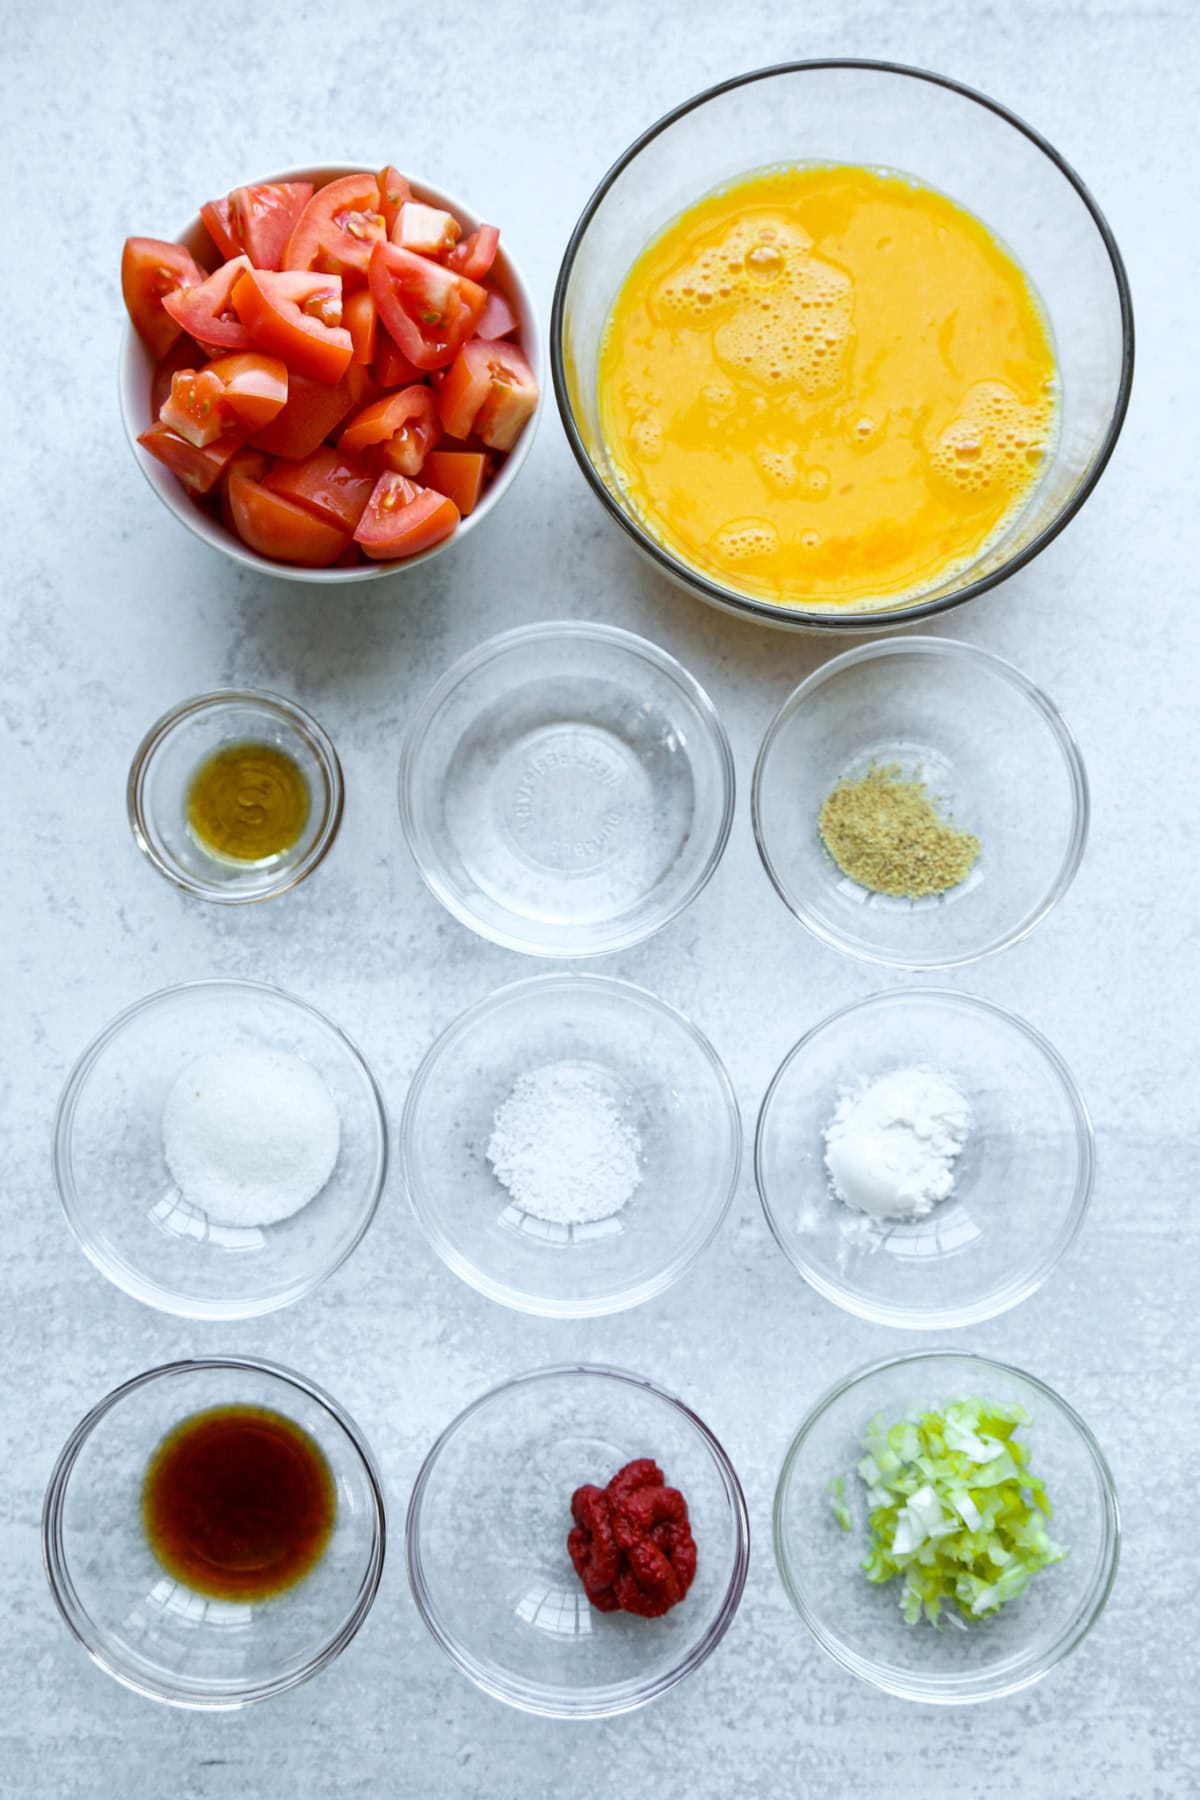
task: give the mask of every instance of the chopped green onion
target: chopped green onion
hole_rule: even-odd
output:
[[[1023,1593],[1035,1574],[1069,1554],[1045,1529],[1053,1511],[1041,1480],[1030,1471],[1028,1446],[1013,1434],[1031,1421],[1024,1410],[970,1397],[951,1402],[944,1410],[911,1415],[889,1425],[877,1414],[868,1427],[857,1472],[867,1491],[872,1548],[861,1566],[869,1581],[882,1584],[903,1576],[898,1602],[907,1624],[916,1625],[922,1617],[938,1626],[942,1603],[953,1601],[966,1619],[984,1618]],[[828,1486],[830,1506],[844,1530],[852,1528],[841,1476]]]

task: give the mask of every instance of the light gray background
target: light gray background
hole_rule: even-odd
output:
[[[1001,1793],[1170,1800],[1197,1792],[1195,851],[1196,515],[1194,35],[1186,4],[894,4],[889,0],[669,4],[390,6],[376,0],[12,5],[3,6],[3,139],[9,181],[4,314],[4,964],[3,1576],[0,1788],[29,1796],[144,1797],[408,1794],[509,1797],[632,1788],[654,1799],[799,1793],[988,1800]],[[356,597],[241,576],[176,525],[148,492],[123,440],[115,401],[119,246],[127,232],[170,235],[203,198],[268,168],[359,155],[429,174],[502,223],[547,311],[560,249],[593,184],[634,134],[708,82],[777,59],[839,53],[898,58],[944,71],[996,95],[1043,130],[1092,185],[1128,258],[1139,323],[1139,367],[1125,437],[1096,495],[1063,537],[1004,589],[949,619],[946,630],[1012,657],[1057,699],[1080,737],[1094,787],[1093,841],[1071,895],[1032,940],[953,981],[1023,1011],[1062,1049],[1092,1105],[1100,1147],[1100,1181],[1083,1235],[1046,1289],[1018,1311],[953,1340],[1025,1364],[1061,1390],[1092,1424],[1112,1459],[1125,1512],[1125,1553],[1112,1603],[1088,1642],[1042,1685],[1008,1702],[946,1714],[878,1697],[823,1658],[788,1607],[770,1555],[770,1497],[783,1450],[802,1413],[836,1375],[919,1340],[847,1318],[805,1289],[770,1241],[747,1170],[727,1224],[700,1266],[667,1296],[627,1316],[575,1326],[507,1314],[455,1281],[420,1238],[394,1176],[364,1246],[322,1292],[253,1326],[194,1326],[137,1307],[91,1269],[62,1223],[49,1174],[49,1119],[68,1064],[114,1011],[166,982],[218,973],[267,977],[324,1007],[362,1043],[396,1114],[429,1039],[467,1003],[535,965],[478,941],[443,913],[419,881],[398,831],[393,780],[405,720],[447,662],[497,628],[558,615],[607,618],[648,634],[693,668],[727,718],[742,784],[724,866],[691,912],[646,946],[603,963],[692,1012],[729,1062],[749,1128],[772,1069],[806,1026],[886,979],[812,942],[774,897],[751,845],[746,793],[756,743],[778,702],[829,649],[738,625],[688,601],[641,567],[584,488],[551,407],[514,494],[490,527],[428,569]],[[184,1353],[235,1350],[284,1360],[331,1386],[376,1446],[391,1506],[392,1550],[375,1610],[349,1652],[314,1684],[236,1717],[191,1717],[141,1702],[92,1669],[56,1619],[38,1562],[38,1508],[55,1451],[80,1414],[121,1378]],[[720,1650],[691,1681],[642,1714],[580,1728],[523,1717],[476,1693],[427,1638],[405,1585],[401,1527],[410,1484],[430,1439],[464,1402],[509,1372],[570,1356],[608,1359],[651,1375],[694,1402],[729,1448],[750,1496],[754,1556],[743,1608]],[[287,899],[236,912],[189,902],[153,874],[133,848],[123,813],[126,764],[149,721],[183,696],[220,683],[266,684],[310,704],[340,747],[349,791],[343,832],[327,867]]]

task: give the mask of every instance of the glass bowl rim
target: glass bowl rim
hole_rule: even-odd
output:
[[[464,534],[487,518],[508,492],[528,456],[544,410],[545,386],[542,382],[533,415],[474,511],[461,520],[451,537],[409,557],[386,563],[360,564],[346,570],[332,566],[317,569],[282,562],[254,550],[230,532],[217,530],[193,504],[178,482],[164,483],[155,472],[158,467],[137,442],[139,432],[153,419],[136,416],[131,393],[131,371],[144,347],[130,320],[124,320],[117,370],[118,404],[127,441],[145,480],[168,511],[196,537],[241,567],[293,583],[315,587],[375,583],[435,559]],[[511,282],[513,303],[522,316],[521,345],[531,363],[541,364],[540,317],[531,286],[505,240],[498,252]],[[257,179],[269,183],[319,179],[320,184],[372,169],[370,158],[355,163],[328,159],[292,166]],[[415,197],[449,211],[473,229],[483,221],[458,195],[417,175],[409,178]],[[184,245],[206,227],[198,211],[169,241]]]
[[[551,374],[557,406],[570,448],[590,488],[608,513],[633,541],[663,572],[711,605],[776,628],[854,635],[885,629],[935,616],[990,591],[1032,561],[1075,517],[1100,481],[1121,433],[1129,405],[1135,360],[1135,332],[1129,280],[1115,236],[1093,194],[1066,158],[1034,127],[1003,104],[969,85],[928,69],[891,60],[835,57],[785,61],[745,72],[705,88],[660,116],[621,153],[591,194],[569,238],[555,283],[549,330]],[[1116,287],[1121,321],[1121,368],[1114,405],[1094,464],[1064,505],[1021,551],[996,569],[941,596],[905,607],[846,613],[785,607],[723,587],[669,552],[619,506],[592,463],[574,417],[564,351],[566,291],[582,240],[612,186],[645,148],[685,116],[732,90],[776,76],[834,70],[864,71],[922,81],[968,99],[1010,125],[1041,151],[1080,198],[1106,250]]]
[[[941,1347],[906,1351],[862,1365],[828,1388],[807,1412],[789,1444],[776,1485],[772,1510],[772,1538],[776,1564],[788,1598],[821,1648],[845,1669],[875,1688],[901,1699],[937,1705],[973,1704],[1006,1697],[1034,1684],[1081,1644],[1103,1612],[1118,1572],[1121,1542],[1120,1504],[1112,1471],[1095,1435],[1079,1413],[1048,1383],[1016,1365],[962,1348]],[[973,1363],[989,1376],[1013,1377],[1033,1387],[1065,1415],[1087,1451],[1099,1482],[1103,1517],[1102,1540],[1091,1585],[1053,1645],[1014,1678],[990,1686],[991,1677],[922,1676],[905,1679],[885,1678],[883,1667],[843,1645],[827,1631],[794,1582],[784,1545],[783,1513],[793,1474],[806,1439],[830,1408],[854,1388],[891,1369],[914,1363],[934,1363],[954,1360]]]
[[[284,1365],[255,1357],[195,1356],[157,1365],[119,1384],[86,1412],[73,1428],[55,1460],[43,1502],[40,1531],[43,1567],[54,1603],[69,1631],[95,1664],[123,1686],[144,1697],[165,1704],[195,1710],[233,1710],[271,1697],[305,1682],[338,1657],[356,1635],[375,1601],[385,1560],[387,1527],[383,1483],[369,1446],[355,1420],[326,1389]],[[372,1540],[369,1562],[349,1612],[328,1642],[301,1667],[284,1676],[238,1688],[230,1686],[209,1694],[164,1681],[157,1685],[116,1664],[101,1645],[101,1635],[76,1592],[64,1548],[62,1532],[65,1497],[79,1455],[95,1428],[126,1396],[165,1377],[210,1371],[249,1371],[298,1390],[330,1414],[351,1445],[365,1475],[371,1500]]]
[[[744,1149],[744,1133],[738,1100],[727,1068],[711,1041],[689,1016],[645,987],[619,977],[592,972],[567,970],[536,974],[502,985],[466,1007],[439,1032],[412,1076],[403,1107],[399,1132],[399,1164],[411,1211],[427,1242],[451,1272],[484,1296],[519,1313],[546,1318],[580,1319],[606,1317],[628,1310],[666,1291],[694,1266],[716,1237],[728,1214],[740,1178]],[[732,1155],[731,1174],[702,1239],[683,1257],[617,1295],[581,1301],[548,1300],[526,1294],[493,1277],[460,1252],[434,1220],[423,1198],[424,1183],[414,1176],[414,1139],[418,1113],[432,1076],[443,1053],[458,1038],[514,998],[552,990],[582,990],[616,992],[624,1005],[630,999],[684,1032],[706,1060],[721,1096]]]
[[[749,1514],[742,1485],[730,1457],[710,1427],[682,1400],[649,1378],[615,1366],[600,1363],[566,1362],[534,1368],[505,1379],[468,1403],[438,1435],[423,1459],[410,1495],[405,1524],[406,1561],[411,1592],[425,1626],[444,1653],[482,1691],[524,1712],[555,1718],[606,1718],[635,1710],[663,1694],[700,1666],[720,1643],[738,1610],[747,1578],[750,1552]],[[420,1546],[421,1510],[429,1481],[442,1451],[465,1424],[494,1401],[523,1386],[564,1376],[598,1377],[650,1393],[684,1419],[696,1431],[712,1459],[728,1501],[734,1525],[733,1567],[717,1612],[699,1640],[681,1660],[651,1681],[614,1699],[577,1704],[549,1699],[531,1683],[504,1681],[482,1666],[441,1622],[424,1574]]]
[[[1085,765],[1077,740],[1062,713],[1045,692],[1008,659],[968,642],[926,634],[913,634],[851,647],[816,668],[786,697],[768,725],[755,761],[751,786],[751,818],[754,840],[765,871],[781,900],[808,931],[828,946],[866,963],[927,973],[961,968],[1011,947],[1031,933],[1049,914],[1068,891],[1078,871],[1088,840],[1090,821],[1090,791]],[[1072,795],[1071,827],[1061,865],[1042,898],[1013,926],[981,945],[952,955],[918,958],[856,944],[815,914],[784,882],[769,851],[761,818],[761,792],[771,751],[785,726],[819,688],[857,664],[895,656],[957,657],[1014,688],[1039,713],[1060,753]]]
[[[1082,1229],[1094,1188],[1096,1159],[1094,1130],[1087,1104],[1067,1063],[1053,1044],[1021,1015],[988,998],[957,989],[923,985],[879,991],[837,1008],[808,1029],[784,1057],[772,1077],[760,1107],[755,1129],[753,1155],[755,1182],[762,1210],[777,1246],[800,1275],[820,1295],[851,1314],[881,1326],[911,1330],[946,1330],[976,1325],[1005,1313],[1037,1292],[1061,1262]],[[1071,1205],[1055,1237],[1035,1268],[1019,1279],[1011,1279],[990,1298],[955,1306],[922,1309],[865,1300],[849,1291],[844,1284],[810,1267],[786,1236],[769,1195],[763,1165],[768,1116],[775,1099],[792,1066],[820,1035],[854,1014],[930,1000],[996,1019],[1016,1029],[1051,1068],[1067,1101],[1075,1131],[1077,1165]]]
[[[181,890],[214,903],[236,905],[254,904],[286,893],[308,877],[324,860],[338,834],[344,810],[344,780],[335,745],[315,717],[297,703],[268,689],[221,688],[209,690],[177,703],[150,726],[135,751],[126,783],[127,816],[136,844],[157,871]],[[327,794],[327,812],[322,828],[307,852],[295,864],[280,870],[281,878],[257,893],[232,891],[199,879],[161,855],[150,835],[144,801],[147,778],[157,753],[178,726],[219,706],[246,705],[281,717],[306,743],[320,767]]]
[[[294,1303],[318,1287],[349,1259],[361,1242],[375,1216],[387,1177],[390,1155],[387,1113],[380,1086],[367,1060],[349,1035],[316,1007],[274,984],[238,977],[208,977],[173,984],[157,989],[119,1011],[97,1032],[74,1061],[64,1081],[55,1109],[51,1135],[51,1156],[55,1184],[66,1221],[79,1246],[103,1276],[131,1298],[172,1316],[227,1323],[264,1316]],[[363,1080],[378,1127],[374,1169],[367,1199],[354,1235],[333,1262],[263,1303],[189,1299],[185,1306],[175,1291],[149,1279],[122,1258],[97,1243],[79,1211],[80,1193],[71,1170],[67,1150],[80,1097],[97,1060],[130,1023],[155,1006],[185,994],[223,989],[267,996],[301,1012],[331,1034]]]
[[[426,887],[453,917],[483,939],[522,954],[568,961],[610,954],[642,943],[679,917],[699,896],[717,870],[729,841],[736,801],[735,761],[726,728],[708,691],[676,657],[648,639],[622,627],[578,618],[538,621],[500,632],[472,647],[445,669],[414,713],[404,739],[398,773],[399,805],[402,828],[411,856]],[[651,665],[689,699],[720,762],[723,792],[722,811],[708,855],[690,884],[665,912],[661,907],[636,929],[611,930],[595,941],[546,947],[484,921],[458,898],[427,856],[426,832],[418,828],[413,797],[417,763],[431,728],[451,694],[486,666],[499,661],[513,649],[561,638],[596,641]],[[513,919],[525,916],[507,909]]]

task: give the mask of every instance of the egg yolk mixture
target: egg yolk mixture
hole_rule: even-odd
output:
[[[627,503],[650,533],[683,561],[725,586],[782,605],[848,608],[903,604],[977,559],[1022,510],[1054,446],[1058,386],[1049,327],[1035,292],[1016,261],[976,218],[939,193],[908,178],[858,167],[810,166],[754,174],[707,197],[669,226],[638,259],[618,295],[604,333],[598,372],[600,419],[610,464]]]

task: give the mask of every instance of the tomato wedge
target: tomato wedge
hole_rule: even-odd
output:
[[[138,436],[138,443],[172,472],[184,485],[197,494],[207,494],[215,487],[226,467],[241,447],[243,439],[239,432],[220,437],[203,446],[195,446],[160,422],[155,423]]]
[[[204,349],[186,334],[181,334],[166,355],[156,363],[152,378],[150,393],[150,409],[155,419],[159,417],[162,406],[169,396],[174,375],[181,370],[195,370],[205,365],[206,355]]]
[[[390,389],[409,385],[421,379],[422,374],[399,349],[387,331],[378,331],[372,367],[375,375],[384,388]]]
[[[283,359],[292,370],[332,385],[342,377],[352,357],[353,345],[349,332],[342,328],[341,277],[299,272],[271,272],[247,269],[238,281],[233,294],[234,306],[257,346]]]
[[[279,271],[283,266],[283,255],[295,225],[313,193],[313,184],[308,182],[250,184],[233,189],[228,198],[229,231],[257,270]]]
[[[253,351],[256,345],[248,330],[233,310],[232,293],[239,280],[250,268],[249,260],[242,254],[221,267],[200,285],[167,296],[162,303],[177,324],[204,345],[227,351]]]
[[[239,255],[243,249],[234,232],[230,214],[230,196],[225,196],[219,199],[206,202],[200,207],[200,216],[219,255],[227,260]]]
[[[370,258],[369,281],[381,321],[399,348],[419,370],[429,370],[447,365],[474,331],[486,303],[486,289],[436,263],[390,243],[377,243]]]
[[[450,212],[413,200],[401,204],[389,235],[390,241],[414,253],[436,256],[453,249],[463,234],[461,226]]]
[[[360,456],[322,445],[302,462],[278,461],[263,479],[264,486],[297,502],[331,523],[352,532],[357,527],[377,479],[377,473]]]
[[[489,340],[494,340],[508,336],[517,329],[519,321],[515,311],[506,297],[497,290],[488,290],[488,299],[477,328],[477,336]]]
[[[460,451],[433,450],[426,457],[421,471],[423,484],[452,499],[462,517],[469,516],[478,503],[482,491],[487,461],[483,453]]]
[[[351,533],[344,525],[330,523],[296,502],[262,485],[267,469],[267,458],[250,452],[234,459],[230,467],[225,491],[234,528],[245,543],[261,555],[301,566],[326,567],[345,551],[351,540]]]
[[[438,388],[437,407],[446,434],[462,440],[473,433],[492,449],[509,451],[537,406],[538,387],[528,362],[514,344],[477,338],[465,345]]]
[[[410,185],[405,177],[392,165],[387,165],[378,173],[377,182],[380,199],[380,210],[384,220],[386,233],[390,237],[400,206],[413,198]]]
[[[348,285],[364,285],[374,243],[386,239],[386,224],[381,208],[379,185],[374,175],[363,173],[337,179],[314,193],[300,214],[285,249],[282,267],[291,271],[313,270],[349,278]]]
[[[418,475],[427,454],[441,433],[432,391],[427,386],[414,385],[376,401],[354,416],[339,438],[339,449],[355,452],[372,451],[387,467],[411,478]]]
[[[497,254],[500,234],[498,228],[484,224],[450,250],[444,257],[446,266],[476,281],[482,281],[490,270]]]
[[[390,560],[414,555],[431,547],[453,533],[459,521],[458,509],[451,500],[433,490],[418,485],[397,472],[389,471],[379,477],[354,535],[355,540],[369,557],[376,560]]]
[[[199,289],[206,280],[205,273],[182,246],[159,240],[131,237],[124,242],[121,266],[122,294],[132,323],[156,359],[165,356],[179,337],[182,327],[169,310],[164,310],[166,299],[182,291]]]
[[[368,366],[375,356],[378,339],[377,324],[377,310],[369,288],[363,288],[343,297],[343,324],[350,334],[353,346],[353,361]]]
[[[252,432],[250,438],[253,447],[273,455],[299,461],[313,453],[353,410],[373,394],[374,389],[359,383],[354,376],[367,374],[353,363],[342,381],[332,386],[295,373],[290,373],[287,403],[275,419],[261,430]]]
[[[184,369],[173,374],[170,394],[160,410],[161,421],[200,448],[225,433],[240,431],[243,436],[268,424],[282,411],[288,397],[288,371],[280,360],[254,353],[242,353],[216,359],[200,369]]]

